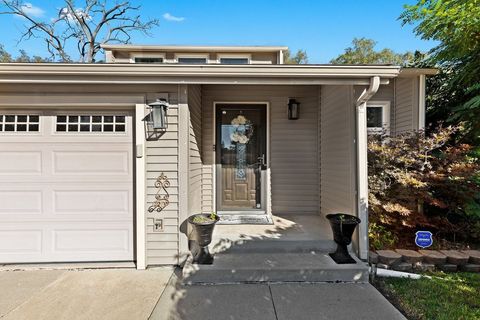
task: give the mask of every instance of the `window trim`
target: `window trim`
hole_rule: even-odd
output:
[[[247,64],[252,64],[252,55],[250,54],[237,54],[233,53],[231,54],[225,53],[221,53],[223,54],[217,54],[217,58],[216,63],[221,64],[221,59],[225,58],[240,59],[247,59]]]
[[[391,120],[390,117],[391,109],[391,105],[390,101],[368,101],[366,106],[368,111],[368,108],[382,108],[382,127],[367,127],[367,133],[370,134],[380,134],[384,133],[388,135],[390,135]]]
[[[69,136],[73,135],[86,136],[94,136],[98,135],[113,136],[124,136],[129,134],[129,121],[130,121],[128,112],[121,111],[103,110],[94,111],[88,110],[69,110],[65,111],[59,111],[52,114],[51,136]],[[69,116],[125,116],[125,131],[111,131],[113,132],[105,131],[57,131],[57,116],[64,116],[62,115]]]
[[[27,124],[27,131],[17,131],[16,128],[18,121],[13,122],[15,129],[14,131],[6,131],[4,130],[0,131],[0,136],[16,136],[20,135],[25,136],[35,136],[42,135],[43,129],[44,119],[42,119],[43,113],[38,111],[30,110],[15,110],[3,109],[0,115],[6,116],[7,115],[12,115],[17,116],[21,115],[34,116],[38,116],[38,122],[32,122],[31,124],[29,119],[27,122],[20,122],[20,124]],[[34,125],[38,125],[38,131],[29,131],[28,127],[30,124]],[[6,124],[5,119],[2,122],[4,126]]]
[[[182,64],[178,62],[180,58],[201,58],[206,60],[205,64],[209,64],[211,63],[210,59],[210,55],[207,53],[198,53],[200,54],[192,53],[182,53],[180,54],[175,54],[174,57],[174,62],[177,63]]]
[[[130,54],[130,63],[136,63],[135,60],[135,58],[161,58],[164,60],[160,63],[165,63],[166,61],[166,54],[164,53],[155,53],[141,52],[137,52],[139,53],[134,53]]]

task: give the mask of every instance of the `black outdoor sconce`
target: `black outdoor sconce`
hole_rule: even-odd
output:
[[[291,120],[297,120],[299,117],[299,107],[300,103],[296,101],[297,100],[290,98],[288,104],[288,119]]]
[[[147,122],[149,126],[156,130],[163,130],[167,129],[168,125],[167,116],[167,112],[169,105],[167,101],[163,99],[157,99],[156,101],[148,105],[151,110],[150,114],[147,118]]]

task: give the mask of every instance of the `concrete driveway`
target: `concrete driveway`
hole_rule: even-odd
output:
[[[75,270],[40,270],[18,271],[0,271],[0,318],[7,320],[14,319],[70,319],[130,319],[148,319],[168,282],[173,270],[169,268],[160,268],[143,271],[131,269]]]
[[[397,310],[370,284],[352,283],[269,283],[184,286],[171,269],[161,268],[142,271],[131,269],[61,270],[0,271],[0,318],[4,320],[19,319],[23,320],[60,319],[74,320],[78,319],[179,320],[263,320],[378,319],[405,320],[402,314]]]

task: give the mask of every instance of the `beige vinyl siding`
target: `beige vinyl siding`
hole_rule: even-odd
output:
[[[394,117],[394,121],[395,133],[401,133],[406,131],[418,129],[418,77],[410,77],[408,78],[399,78],[395,79],[396,105],[395,109],[392,113]]]
[[[390,132],[393,135],[418,128],[418,77],[403,77],[401,78],[393,79],[389,85],[381,85],[378,91],[369,101],[389,101],[391,106],[390,115]],[[363,90],[368,87],[363,86],[354,86],[354,95],[355,99],[359,97]]]
[[[155,187],[155,182],[158,176],[162,173],[166,175],[170,182],[170,186],[167,190],[169,194],[169,204],[163,211],[150,213],[146,210],[146,226],[147,230],[146,239],[146,261],[147,265],[155,265],[174,264],[178,263],[179,242],[178,235],[179,230],[178,211],[179,205],[178,160],[178,97],[177,86],[172,86],[169,91],[161,90],[156,91],[168,93],[170,106],[168,110],[168,128],[166,132],[157,139],[146,140],[146,182],[147,196],[146,209],[155,201],[155,195],[157,191]],[[164,228],[163,232],[154,232],[153,227],[154,218],[163,218]]]
[[[202,122],[201,115],[201,85],[188,85],[188,105],[190,114],[189,135],[189,188],[188,192],[189,210],[189,215],[202,212],[202,176],[201,139]]]
[[[317,86],[239,86],[217,85],[203,85],[202,90],[202,140],[204,164],[203,169],[203,179],[202,210],[207,213],[214,209],[213,182],[213,167],[214,163],[213,142],[214,123],[213,106],[214,102],[268,102],[270,106],[270,158],[272,209],[273,214],[286,213],[318,213],[320,197],[319,192],[319,160],[318,115],[319,103]],[[300,103],[300,120],[287,120],[287,105],[289,97],[296,98]]]
[[[356,207],[355,192],[356,188],[355,169],[355,147],[354,143],[355,131],[355,109],[353,101],[353,86],[322,86],[321,97],[321,139],[320,143],[321,149],[321,214],[324,215],[331,213],[342,212],[356,214]]]
[[[178,150],[177,92],[178,85],[98,85],[85,84],[81,86],[77,85],[57,85],[40,84],[36,85],[0,85],[0,95],[15,98],[18,103],[20,97],[31,103],[57,107],[67,109],[74,104],[78,109],[82,104],[93,106],[98,102],[97,109],[119,108],[115,103],[120,103],[122,107],[133,110],[136,103],[144,103],[146,99],[150,102],[154,100],[157,93],[169,93],[171,107],[168,112],[169,116],[169,126],[167,132],[157,140],[146,141],[145,157],[146,167],[146,183],[147,199],[135,199],[144,203],[146,210],[153,201],[157,190],[154,186],[155,181],[162,172],[166,174],[170,181],[171,186],[167,189],[170,195],[170,204],[160,213],[146,213],[146,245],[147,265],[176,264],[178,253]],[[153,220],[154,216],[164,219],[164,232],[153,232]],[[105,103],[111,101],[110,105]]]
[[[278,64],[279,62],[277,57],[279,53],[275,52],[250,52],[252,53],[234,52],[204,52],[214,64],[222,54],[243,56],[248,55],[250,56],[250,64]],[[193,54],[190,52],[184,52],[180,51],[176,52],[167,52],[163,51],[153,52],[134,52],[114,51],[110,51],[113,56],[109,58],[114,60],[112,62],[119,63],[130,63],[132,58],[136,56],[140,56],[145,57],[149,55],[149,53],[151,57],[157,57],[164,54],[165,55],[165,59],[164,63],[171,63],[175,61],[175,54],[181,55],[182,54]],[[199,53],[200,55],[203,53]]]

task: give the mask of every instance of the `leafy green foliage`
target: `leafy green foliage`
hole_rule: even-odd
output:
[[[195,223],[205,223],[212,222],[216,220],[217,220],[218,216],[215,212],[213,212],[209,215],[198,215],[194,216],[193,221]]]
[[[20,55],[16,57],[14,57],[9,53],[5,50],[4,46],[0,44],[0,63],[7,63],[11,62],[22,63],[33,63],[46,62],[50,62],[50,60],[37,56],[30,57],[24,50],[20,50]]]
[[[372,221],[369,225],[369,242],[372,249],[379,250],[391,248],[394,248],[398,240],[396,236],[386,227],[378,224]]]
[[[437,122],[447,119],[452,124],[464,123],[467,133],[466,138],[469,142],[480,143],[480,89],[480,0],[419,0],[415,5],[405,5],[405,10],[400,17],[404,24],[410,24],[415,25],[415,33],[423,39],[438,41],[438,45],[432,49],[425,62],[431,65],[436,65],[441,69],[441,73],[432,79],[427,88],[430,96],[429,101],[428,114],[433,122]]]
[[[374,284],[407,314],[409,319],[442,320],[460,319],[469,320],[480,319],[480,274],[476,273],[455,273],[447,274],[439,272],[432,274],[432,279],[422,278],[417,280],[405,278],[384,278],[377,280]]]
[[[375,227],[371,232],[371,240],[378,248],[378,240],[373,235],[383,230],[379,227],[384,227],[403,244],[411,242],[417,229],[424,228],[447,235],[461,230],[472,239],[480,230],[475,230],[475,224],[480,221],[478,209],[480,205],[480,161],[472,147],[467,144],[456,143],[452,138],[462,130],[458,127],[440,128],[425,136],[423,132],[409,132],[393,137],[386,137],[378,135],[370,136],[368,147],[370,221]],[[376,235],[378,239],[382,235]]]
[[[414,54],[410,52],[407,52],[403,54],[397,53],[392,50],[387,48],[377,51],[375,49],[377,42],[371,39],[363,38],[354,38],[352,42],[352,47],[346,48],[344,53],[340,55],[336,58],[331,60],[331,63],[336,64],[383,64],[406,65],[414,59]]]
[[[289,51],[291,50],[285,50],[283,54],[284,64],[307,64],[308,62],[308,56],[305,50],[298,50],[292,57],[292,53]]]

